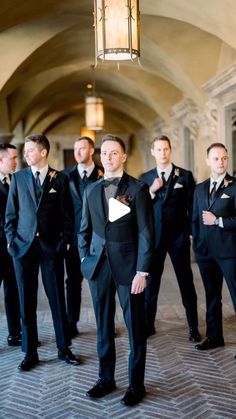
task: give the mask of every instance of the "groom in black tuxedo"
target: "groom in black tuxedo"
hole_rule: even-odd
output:
[[[66,246],[71,242],[73,225],[73,210],[67,177],[48,166],[48,155],[50,148],[48,139],[42,134],[26,136],[24,155],[29,167],[13,174],[8,199],[6,211],[6,224],[5,229],[8,245],[8,251],[13,258],[19,292],[22,323],[22,349],[26,354],[24,359],[19,366],[19,370],[28,371],[39,363],[37,348],[37,296],[39,267],[41,267],[43,284],[48,298],[52,314],[58,350],[58,358],[70,363],[78,364],[78,360],[69,349],[71,343],[69,338],[66,311],[65,307],[63,257]]]
[[[236,179],[227,173],[228,159],[228,153],[224,144],[220,143],[212,143],[207,150],[207,164],[210,169],[210,178],[197,185],[194,196],[193,217],[193,245],[197,261],[204,285],[206,296],[206,338],[200,343],[196,345],[196,349],[201,350],[206,350],[224,346],[222,318],[222,293],[223,277],[225,278],[232,300],[236,312]]]
[[[79,249],[82,263],[81,268],[84,276],[88,279],[93,302],[97,325],[97,348],[99,359],[99,380],[87,393],[88,397],[99,398],[104,396],[117,388],[114,377],[115,369],[115,349],[114,332],[115,298],[116,290],[118,295],[128,330],[130,346],[129,367],[129,387],[121,402],[125,405],[132,406],[140,402],[145,395],[144,378],[146,347],[144,292],[150,265],[152,250],[152,237],[153,229],[151,203],[147,185],[124,173],[123,166],[126,160],[125,147],[124,143],[119,137],[108,135],[103,138],[101,148],[101,161],[104,168],[104,178],[88,186],[85,191],[81,227],[79,235]],[[110,197],[123,205],[124,209],[129,211],[124,215],[117,214],[113,219]]]
[[[151,195],[154,214],[155,234],[155,247],[148,285],[145,291],[146,309],[147,337],[155,334],[155,321],[157,306],[157,302],[162,274],[167,253],[169,254],[177,279],[189,327],[189,341],[200,341],[200,335],[198,329],[197,296],[195,289],[191,267],[190,253],[191,218],[192,214],[193,196],[195,184],[192,172],[177,166],[171,162],[171,144],[170,139],[166,136],[155,137],[152,143],[151,152],[156,161],[156,167],[141,176],[141,180],[145,182],[149,185],[149,190]]]

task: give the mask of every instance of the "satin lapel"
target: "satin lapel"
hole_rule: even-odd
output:
[[[107,205],[104,191],[103,184],[103,177],[94,189],[94,193],[96,190],[96,198],[94,201],[94,205],[96,206],[98,213],[99,213],[103,214],[104,220],[106,223],[108,216],[108,205]]]
[[[115,198],[120,195],[124,195],[126,190],[128,186],[128,175],[125,173],[124,173],[119,183],[115,197]]]
[[[220,185],[216,191],[214,200],[213,201],[209,207],[210,209],[212,206],[219,197],[223,192],[225,188],[224,187],[224,179],[227,179],[227,175],[223,180]],[[210,186],[209,184],[208,189]]]
[[[26,183],[29,190],[31,196],[37,208],[37,201],[35,191],[33,176],[31,169],[32,168],[28,168],[25,172],[24,174]]]

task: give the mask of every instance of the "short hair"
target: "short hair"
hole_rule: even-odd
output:
[[[156,141],[166,141],[168,144],[170,149],[172,148],[171,146],[171,142],[169,138],[165,135],[161,135],[156,137],[152,140],[151,144],[151,148],[153,148]]]
[[[108,134],[104,136],[101,141],[101,145],[107,141],[113,141],[118,143],[121,147],[124,153],[126,153],[126,147],[124,142],[120,137],[110,134]]]
[[[78,138],[75,140],[75,144],[77,142],[83,141],[81,140],[86,140],[91,147],[94,148],[95,148],[94,142],[90,137],[86,136],[82,136]]]
[[[34,134],[27,136],[25,139],[25,143],[29,142],[33,142],[40,146],[41,150],[44,149],[46,149],[48,156],[50,149],[50,145],[49,141],[45,135],[43,134]]]
[[[0,146],[0,154],[3,155],[7,154],[9,148],[10,149],[15,149],[16,151],[16,146],[12,145],[14,144],[6,143],[1,143]]]
[[[224,144],[219,142],[215,142],[217,143],[212,143],[207,149],[207,156],[209,156],[209,154],[211,150],[211,149],[216,148],[221,148],[225,150],[227,154],[228,152],[228,151]]]

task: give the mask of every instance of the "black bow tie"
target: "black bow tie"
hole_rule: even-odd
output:
[[[111,185],[118,186],[119,182],[120,182],[120,178],[118,177],[113,177],[115,178],[104,179],[103,184],[105,188]]]

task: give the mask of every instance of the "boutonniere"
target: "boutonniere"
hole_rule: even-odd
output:
[[[104,175],[103,171],[100,169],[98,169],[98,179],[102,178]]]
[[[179,168],[175,168],[173,177],[178,177],[180,174],[180,169]]]
[[[222,187],[226,188],[231,182],[232,184],[232,180],[224,179],[224,183],[223,183]]]
[[[50,183],[54,177],[55,179],[57,176],[57,172],[54,170],[53,170],[49,172],[48,175],[50,177],[50,181],[49,179]]]
[[[116,197],[116,201],[117,200],[123,204],[129,206],[130,206],[131,203],[133,199],[133,197],[129,195],[119,195]]]

